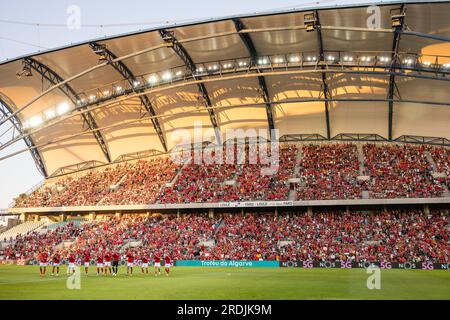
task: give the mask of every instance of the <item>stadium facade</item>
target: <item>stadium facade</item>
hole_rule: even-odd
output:
[[[30,151],[40,172],[47,179],[120,162],[168,153],[180,144],[180,129],[194,137],[200,146],[224,143],[228,129],[263,129],[270,133],[263,138],[271,140],[270,130],[276,129],[281,142],[336,141],[392,142],[450,146],[450,28],[448,16],[450,1],[422,2],[416,1],[313,8],[248,16],[237,16],[182,25],[175,25],[86,42],[15,59],[0,64],[0,125],[5,128],[12,123],[15,132],[10,140],[0,146],[1,159],[9,158],[19,153]],[[132,211],[158,210],[263,207],[281,207],[323,205],[441,204],[450,202],[449,197],[430,199],[379,199],[300,201],[206,204],[162,204],[127,206]],[[123,206],[89,207],[82,208],[14,208],[13,212],[39,212],[114,211],[125,210]],[[23,139],[26,143],[26,149],[8,153],[8,148]],[[207,139],[195,129],[200,121],[204,130],[212,132]]]

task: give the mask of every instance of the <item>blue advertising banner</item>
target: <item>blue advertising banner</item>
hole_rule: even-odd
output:
[[[175,262],[175,266],[180,266],[213,267],[276,267],[280,267],[280,261],[261,261],[251,260],[247,261],[237,260],[179,260]]]

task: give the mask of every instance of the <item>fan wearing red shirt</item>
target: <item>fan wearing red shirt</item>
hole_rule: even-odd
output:
[[[160,266],[161,268],[160,260],[161,262],[160,256],[157,252],[154,256],[154,268],[155,276],[160,275]]]
[[[61,258],[59,253],[57,251],[53,256],[52,262],[53,260],[52,274],[50,275],[54,276],[55,268],[56,270],[56,276],[59,276],[60,264]]]
[[[111,269],[111,253],[107,251],[104,257],[104,261],[105,273],[106,276],[108,273],[108,269],[109,271],[109,273],[112,274]]]
[[[148,269],[149,259],[147,254],[143,253],[142,254],[142,273],[144,273],[148,274]],[[145,268],[145,273],[144,271]]]
[[[120,255],[117,251],[113,253],[112,258],[113,259],[112,263],[113,275],[116,276],[118,272],[118,268],[120,256]]]
[[[103,256],[100,252],[100,254],[98,254],[97,259],[97,277],[100,273],[100,270],[103,274]],[[105,271],[106,273],[106,269],[105,267]]]
[[[165,268],[166,276],[169,276],[170,269],[171,263],[171,259],[168,254],[166,254],[164,259],[165,261]]]
[[[85,270],[85,274],[88,275],[88,271],[90,263],[90,254],[87,250],[84,255],[84,262]]]
[[[48,253],[44,252],[41,252],[38,256],[39,262],[40,260],[40,275],[41,277],[45,276],[47,264],[48,264],[48,257],[49,257]]]
[[[127,260],[127,276],[130,275],[132,275],[133,271],[134,261],[134,256],[132,251],[129,251],[126,256]]]
[[[71,273],[69,272],[75,273],[75,260],[76,262],[75,255],[72,253],[70,254],[68,259],[69,263],[67,271],[67,273]]]

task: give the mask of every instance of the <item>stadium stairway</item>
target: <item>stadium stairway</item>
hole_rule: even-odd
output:
[[[10,238],[14,238],[18,235],[25,234],[37,230],[45,225],[45,221],[40,221],[36,222],[25,222],[7,230],[1,234],[0,235],[0,241],[2,241]]]
[[[430,164],[432,168],[431,172],[430,173],[432,177],[437,178],[446,178],[446,173],[444,172],[438,172],[436,163],[431,154],[429,151],[425,151],[425,155],[427,160]],[[442,185],[444,189],[444,191],[442,195],[444,197],[450,197],[450,193],[448,188],[445,183],[442,183]]]

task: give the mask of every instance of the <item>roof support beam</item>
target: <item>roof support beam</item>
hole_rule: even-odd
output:
[[[196,76],[196,67],[194,62],[187,51],[183,46],[176,38],[172,32],[164,29],[160,29],[159,32],[161,37],[165,42],[169,44],[172,49],[180,58],[184,63],[187,68],[191,73],[194,79],[201,80],[202,77]],[[223,144],[222,143],[222,137],[217,118],[215,111],[211,108],[212,104],[209,95],[205,86],[203,83],[198,83],[197,86],[200,93],[207,108],[210,120],[215,132],[216,140],[219,145]]]
[[[52,85],[54,86],[66,81],[53,70],[47,66],[38,61],[28,57],[29,58],[24,58],[24,63],[34,70],[44,78]],[[79,107],[78,102],[80,98],[74,89],[67,82],[58,87],[60,91],[64,93],[71,101],[75,108],[82,110],[87,107]],[[111,160],[107,146],[104,138],[101,133],[97,131],[93,131],[96,140],[104,155],[108,162],[111,162]],[[87,112],[82,114],[84,122],[91,131],[98,128],[97,124],[91,113]]]
[[[389,102],[388,103],[388,138],[391,142],[393,138],[393,114],[394,100],[393,102],[396,86],[395,75],[391,73],[389,80],[388,95]],[[390,73],[395,71],[395,67],[399,62],[398,54],[399,52],[401,34],[405,26],[404,22],[405,20],[403,16],[400,21],[401,21],[400,26],[396,27],[393,39],[392,51]],[[404,3],[400,8],[400,12],[404,15],[406,11]]]
[[[125,79],[129,82],[132,88],[134,88],[134,83],[133,83],[136,78],[129,68],[121,61],[115,61],[117,58],[117,56],[103,45],[99,44],[95,42],[91,42],[89,45],[94,52],[99,55],[102,55],[117,72]],[[164,134],[162,130],[158,118],[152,118],[152,123],[155,130],[158,136],[162,146],[165,152],[167,152],[167,145]],[[151,116],[155,116],[156,113],[150,101],[146,95],[143,95],[139,97],[142,105],[145,109]],[[133,90],[136,92],[141,92],[138,90]]]
[[[327,135],[327,139],[331,139],[330,119],[329,112],[329,102],[332,98],[331,92],[329,89],[326,79],[326,72],[321,72],[322,83],[323,95],[325,99],[325,115]],[[318,63],[322,63],[321,68],[323,71],[325,68],[324,61],[325,63],[324,50],[323,41],[322,36],[318,10],[314,10],[314,14],[316,19],[316,29],[318,38],[319,46],[319,56]]]
[[[47,171],[43,160],[38,149],[35,146],[34,140],[32,139],[31,135],[24,135],[23,139],[29,150],[39,172],[46,178],[48,177]],[[3,99],[0,95],[0,112],[5,118],[13,114],[12,109],[10,104],[5,101],[8,99]],[[16,116],[11,116],[10,120],[15,129],[22,135],[24,134],[22,130],[22,125],[20,119]]]
[[[265,103],[266,113],[268,122],[269,132],[271,140],[275,138],[273,135],[275,127],[272,107],[270,103],[270,98],[266,83],[264,76],[258,76],[258,81],[262,96]],[[249,33],[241,33],[242,30],[245,30],[245,27],[242,22],[239,18],[234,18],[233,21],[235,25],[236,31],[239,32],[239,36],[246,47],[250,55],[251,59],[251,65],[257,65],[257,60],[258,54]]]

